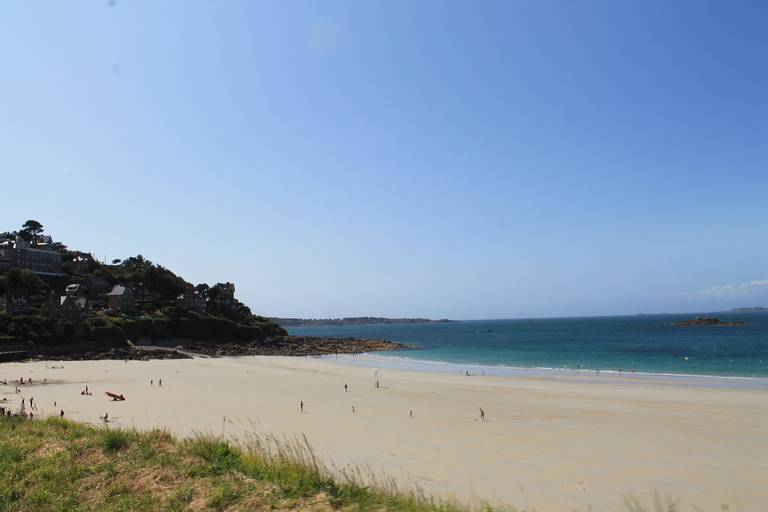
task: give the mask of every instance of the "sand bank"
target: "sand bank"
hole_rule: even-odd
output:
[[[539,510],[620,510],[624,498],[632,495],[649,504],[654,492],[682,499],[686,509],[721,510],[721,504],[729,503],[732,510],[768,510],[768,394],[765,390],[702,387],[662,381],[633,381],[630,377],[582,375],[577,378],[499,377],[382,370],[381,387],[375,389],[372,369],[310,358],[257,357],[188,360],[8,363],[0,366],[0,378],[9,382],[0,392],[16,410],[21,397],[34,397],[40,415],[53,415],[63,408],[68,418],[95,423],[106,412],[115,425],[140,428],[166,427],[182,436],[204,431],[236,437],[253,430],[291,435],[306,435],[320,457],[340,465],[364,465],[397,478],[403,485],[416,484],[433,493]],[[34,379],[16,395],[12,381],[21,377]],[[104,394],[105,390],[125,394],[126,402],[111,402]],[[87,383],[94,396],[79,394]],[[486,421],[479,420],[479,407],[486,411]],[[299,411],[299,401],[305,401],[304,414]]]

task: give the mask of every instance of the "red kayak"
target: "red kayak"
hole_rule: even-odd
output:
[[[121,394],[117,394],[109,392],[105,392],[107,396],[109,396],[114,401],[124,401],[125,399],[125,397]]]

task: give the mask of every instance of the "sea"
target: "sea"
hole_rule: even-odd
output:
[[[756,379],[768,386],[768,313],[701,313],[597,317],[488,320],[469,320],[447,323],[418,323],[351,325],[295,326],[286,328],[290,334],[330,337],[352,337],[389,340],[405,343],[410,347],[403,351],[372,354],[363,357],[347,358],[351,362],[370,366],[420,370],[483,373],[502,375],[536,370],[582,372],[607,372],[637,375],[701,376]],[[681,327],[672,325],[697,316],[716,316],[724,321],[743,320],[745,326],[715,326]]]

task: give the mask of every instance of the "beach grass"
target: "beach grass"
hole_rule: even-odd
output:
[[[462,507],[451,503],[431,500],[417,493],[397,493],[393,487],[381,489],[362,484],[351,475],[336,477],[318,462],[307,445],[275,440],[267,436],[253,437],[246,446],[208,436],[179,439],[162,430],[142,432],[132,430],[99,428],[56,418],[31,421],[23,418],[3,417],[0,422],[0,511],[36,510],[47,511],[264,510],[389,510],[458,512]]]

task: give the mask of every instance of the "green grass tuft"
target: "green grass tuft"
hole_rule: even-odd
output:
[[[104,452],[116,452],[128,448],[134,441],[137,436],[138,435],[134,432],[119,429],[115,430],[107,430],[103,431],[99,439],[99,444]]]
[[[240,470],[242,466],[241,452],[233,447],[228,442],[198,437],[187,442],[187,447],[190,453],[200,458],[202,463],[191,468],[190,473],[191,476],[201,476],[220,475],[224,473]]]

